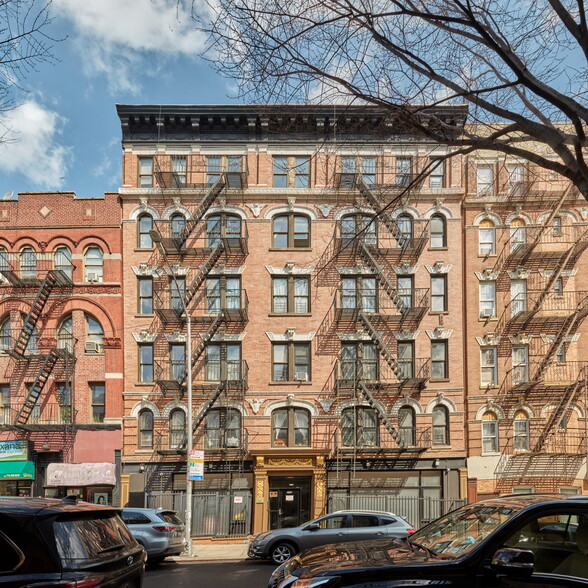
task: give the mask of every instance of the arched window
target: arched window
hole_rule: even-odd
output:
[[[498,420],[496,414],[491,411],[487,411],[482,416],[482,453],[498,452],[499,447],[498,430]]]
[[[239,410],[232,408],[227,408],[223,407],[210,410],[206,418],[205,433],[205,448],[210,449],[237,448],[241,446],[241,414]]]
[[[482,220],[479,225],[479,255],[492,255],[496,253],[496,231],[494,223],[488,219]]]
[[[443,248],[447,246],[446,229],[446,220],[444,216],[439,214],[436,214],[431,217],[430,226],[430,248]]]
[[[85,351],[91,353],[98,353],[103,351],[103,341],[104,331],[99,321],[90,315],[86,315],[86,340]]]
[[[402,248],[408,246],[409,248],[412,244],[413,238],[413,220],[411,216],[406,214],[403,214],[397,217],[396,223],[398,231],[397,242],[397,247]]]
[[[526,228],[524,220],[520,218],[515,218],[517,219],[513,219],[510,225],[510,249],[511,253],[515,251],[525,245],[526,241]]]
[[[174,213],[171,217],[171,239],[182,240],[185,238],[186,219],[184,215],[180,213]]]
[[[151,249],[153,246],[151,235],[149,233],[153,228],[153,219],[151,215],[147,214],[141,214],[138,218],[138,248],[143,249]]]
[[[32,247],[24,247],[21,251],[20,260],[21,278],[36,278],[37,270],[37,255],[35,251]]]
[[[61,246],[56,249],[54,255],[54,265],[55,269],[62,272],[71,280],[73,277],[73,272],[72,255],[70,250],[66,246]]]
[[[171,411],[169,419],[169,445],[170,449],[179,449],[183,448],[186,442],[186,415],[183,409],[177,408]]]
[[[7,251],[4,247],[0,247],[0,272],[10,270],[9,255]]]
[[[241,236],[242,222],[240,217],[235,215],[219,214],[215,214],[208,217],[206,223],[207,235],[207,243],[209,247],[213,247],[217,245],[221,239],[227,239],[229,246],[238,246],[240,242]]]
[[[32,331],[29,338],[25,349],[25,353],[30,354],[39,354],[38,344],[39,338],[39,333],[37,327],[33,326]],[[21,329],[24,329],[26,323],[27,315],[21,313]],[[15,338],[20,337],[20,332],[15,333]],[[31,325],[34,325],[34,320],[35,319],[31,318]]]
[[[433,408],[432,414],[433,436],[433,445],[447,445],[450,443],[449,415],[448,409],[442,405],[438,405]]]
[[[65,349],[73,353],[73,323],[72,316],[70,315],[63,319],[59,325],[57,329],[57,345],[58,349]]]
[[[515,413],[513,422],[514,434],[514,449],[518,451],[528,451],[530,446],[529,441],[529,421],[527,413],[523,410],[519,410]]]
[[[398,412],[398,421],[400,437],[404,446],[408,447],[416,445],[416,415],[414,409],[410,406],[402,406]]]
[[[287,447],[310,446],[310,414],[308,410],[302,408],[292,407],[287,407],[274,410],[272,413],[272,446],[277,447]]]
[[[378,417],[374,408],[357,406],[342,410],[341,430],[342,445],[353,447],[378,447]]]
[[[10,350],[12,346],[10,317],[8,315],[0,324],[0,351],[6,352]]]
[[[90,282],[103,282],[103,254],[101,249],[96,246],[91,246],[86,250],[85,257],[85,281]]]
[[[351,243],[359,233],[363,242],[367,244],[373,245],[377,244],[377,224],[373,217],[366,215],[350,215],[343,218],[341,222],[341,231],[342,245],[345,246]]]
[[[272,247],[279,249],[306,248],[310,248],[310,220],[307,216],[296,214],[287,214],[274,217],[273,222],[273,230]]]
[[[152,411],[148,409],[144,409],[139,413],[138,422],[138,449],[149,449],[153,448],[154,424],[154,419]]]

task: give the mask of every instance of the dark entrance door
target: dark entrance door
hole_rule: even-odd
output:
[[[269,515],[270,529],[285,528],[295,527],[309,520],[311,477],[270,477],[269,482]]]

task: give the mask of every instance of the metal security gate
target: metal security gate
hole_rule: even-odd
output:
[[[251,528],[251,518],[252,496],[250,491],[246,490],[235,492],[222,492],[194,493],[192,503],[192,530],[191,535],[195,537],[202,536],[224,537],[249,535]],[[185,517],[186,494],[182,492],[156,492],[145,495],[145,508],[167,508],[175,510],[183,521]]]
[[[444,499],[429,497],[424,498],[418,497],[399,497],[382,492],[377,494],[349,494],[345,492],[333,492],[329,493],[327,508],[329,512],[348,509],[377,510],[391,512],[403,517],[416,529],[449,512],[466,504],[466,499]]]

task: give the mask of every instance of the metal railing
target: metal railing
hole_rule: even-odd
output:
[[[69,425],[74,423],[74,418],[77,411],[70,405],[65,405],[57,403],[43,403],[35,405],[27,419],[27,425]],[[15,425],[20,409],[4,407],[0,409],[0,425]]]

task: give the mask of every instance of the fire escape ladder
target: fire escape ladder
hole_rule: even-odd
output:
[[[188,307],[200,287],[208,274],[220,257],[224,249],[224,245],[222,241],[219,241],[215,247],[214,247],[187,289],[185,301],[186,308]]]
[[[221,324],[225,318],[225,311],[222,311],[218,314],[217,314],[207,330],[201,337],[201,341],[197,345],[192,354],[192,368],[194,367],[199,358],[202,354],[207,344],[211,340],[218,330]]]
[[[390,421],[384,411],[382,411],[369,389],[365,385],[361,380],[358,384],[359,390],[366,400],[369,406],[375,410],[385,427],[399,447],[403,448],[404,444],[400,435],[397,430]]]
[[[34,301],[27,315],[17,341],[11,353],[23,357],[28,344],[47,301],[56,282],[56,278],[53,272],[48,271],[40,286]]]
[[[216,401],[225,389],[225,383],[221,381],[212,393],[211,395],[205,402],[196,416],[194,422],[192,432],[195,433]]]
[[[399,380],[401,381],[405,379],[402,369],[398,364],[393,355],[385,343],[380,333],[378,333],[372,323],[362,311],[359,315],[360,320],[367,330],[370,337],[389,366],[393,371]]]
[[[45,357],[42,365],[37,373],[34,383],[30,388],[26,399],[17,416],[16,421],[16,425],[23,425],[27,423],[29,417],[37,402],[42,390],[54,367],[57,361],[60,357],[56,350],[52,349]]]
[[[217,181],[212,185],[206,195],[201,200],[196,207],[191,217],[187,222],[181,237],[184,243],[188,239],[196,227],[198,222],[201,221],[205,213],[226,186],[226,179],[224,175],[221,175]]]

